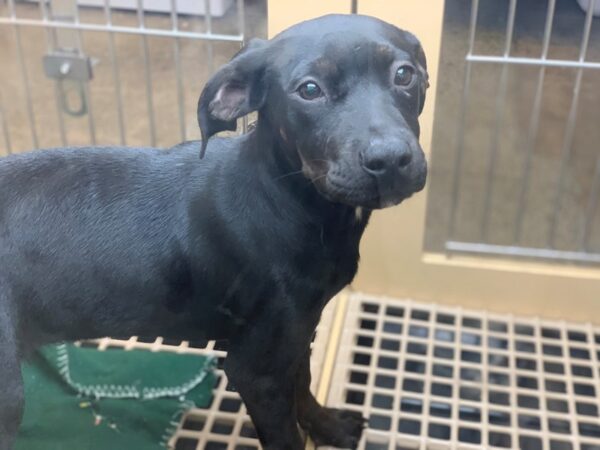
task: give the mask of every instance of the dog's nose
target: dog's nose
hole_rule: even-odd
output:
[[[412,152],[408,145],[399,145],[383,145],[371,146],[365,151],[361,153],[361,163],[364,169],[369,173],[375,176],[380,177],[387,173],[396,173],[399,169],[403,169],[411,163],[412,159]]]

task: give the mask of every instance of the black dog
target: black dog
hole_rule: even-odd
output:
[[[298,423],[318,444],[355,449],[365,421],[359,414],[322,408],[310,393],[309,344],[325,303],[354,278],[359,258],[359,242],[372,210],[397,204],[425,186],[426,162],[418,141],[418,119],[428,86],[424,53],[416,37],[372,17],[334,15],[298,24],[269,41],[252,41],[208,82],[198,104],[198,118],[204,141],[184,143],[168,150],[129,148],[58,149],[7,157],[0,162],[0,450],[11,449],[24,407],[20,359],[40,344],[113,335],[163,336],[178,339],[229,339],[230,345],[225,371],[247,406],[265,450],[303,449]],[[235,129],[236,118],[258,110],[257,126],[250,133],[236,138],[208,139],[220,130]]]

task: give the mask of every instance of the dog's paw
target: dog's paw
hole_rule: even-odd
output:
[[[311,421],[306,430],[317,447],[320,446],[331,446],[343,449],[356,450],[367,421],[359,412],[329,408],[323,408],[317,418]]]

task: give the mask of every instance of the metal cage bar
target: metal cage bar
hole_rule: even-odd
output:
[[[524,161],[523,172],[521,177],[522,181],[519,193],[514,232],[514,240],[515,244],[520,243],[527,199],[532,162],[533,151],[538,134],[541,111],[544,83],[546,71],[546,65],[539,68],[535,95],[534,100],[525,148],[526,153]],[[549,0],[546,17],[541,58],[543,61],[547,58],[552,31],[556,0]]]
[[[68,143],[64,120],[61,107],[58,82],[54,81],[54,89],[55,103],[57,114],[57,118],[59,126],[59,132],[62,145],[67,147]],[[48,6],[45,0],[39,2],[42,20],[47,22],[49,19],[49,15]],[[52,43],[56,41],[51,29],[46,28],[47,49],[49,52],[54,49]]]
[[[480,242],[469,242],[447,241],[445,245],[447,251],[458,253],[486,255],[497,255],[513,257],[522,257],[536,259],[544,259],[570,261],[595,264],[600,263],[600,254],[577,251],[565,251],[545,248],[497,245]]]
[[[90,87],[89,83],[83,83],[83,93],[86,105],[87,110],[88,126],[91,144],[96,146],[96,130],[95,125],[93,104],[92,100]],[[79,51],[82,51],[84,42],[83,37],[82,30],[77,28],[76,32],[77,38],[79,45]],[[76,0],[75,0],[74,9],[74,19],[76,25],[80,23],[79,9],[77,5]]]
[[[577,71],[573,92],[573,97],[567,121],[563,145],[560,171],[556,187],[554,205],[548,237],[548,246],[553,249],[555,240],[564,187],[566,169],[572,153],[573,141],[577,118],[577,113],[579,102],[582,78],[583,76],[583,69],[581,66]],[[585,61],[591,31],[593,14],[596,0],[590,0],[589,8],[586,16],[584,30],[580,47],[579,60],[581,62]]]
[[[204,0],[205,10],[205,25],[207,34],[212,34],[212,28],[211,5],[211,0]],[[214,48],[211,41],[206,41],[208,60],[208,65],[207,63],[209,77],[213,73],[214,69]]]
[[[600,69],[600,62],[579,61],[571,60],[549,59],[540,59],[525,57],[509,57],[499,56],[477,55],[468,55],[466,58],[468,62],[485,63],[522,65],[541,66],[550,67],[592,69]]]
[[[590,197],[586,213],[586,217],[581,239],[581,247],[583,251],[589,251],[589,241],[598,207],[600,192],[600,155],[597,159],[595,171],[590,193]]]
[[[487,180],[484,199],[483,212],[481,223],[481,234],[483,241],[487,240],[488,234],[491,205],[493,198],[495,165],[496,163],[499,144],[499,137],[503,124],[504,111],[506,102],[506,95],[508,79],[508,64],[503,64],[500,76],[499,87],[498,93],[496,99],[496,106],[494,127],[492,133],[486,180]],[[504,56],[509,57],[511,50],[513,37],[517,0],[510,0],[509,9],[505,33]]]
[[[26,106],[30,128],[33,147],[36,148],[39,146],[39,141],[31,94],[31,86],[23,54],[23,49],[21,39],[20,31],[19,27],[15,25],[13,28],[15,38],[18,62],[25,89]],[[16,24],[17,20],[15,5],[15,0],[8,0],[9,11],[11,23]]]
[[[456,153],[455,164],[453,170],[453,178],[451,192],[451,198],[450,215],[448,223],[447,235],[448,239],[453,238],[455,230],[457,209],[460,199],[460,179],[465,140],[464,135],[466,124],[466,112],[468,107],[472,65],[468,58],[466,61],[465,73],[463,85],[463,92],[460,105],[458,132],[458,137],[456,145]],[[478,14],[479,0],[472,0],[471,14],[469,30],[469,40],[468,55],[472,54],[474,47]]]
[[[107,33],[109,46],[109,57],[110,57],[115,90],[115,98],[117,114],[119,133],[120,141],[121,145],[126,145],[126,132],[123,107],[122,98],[122,94],[118,54],[117,56],[114,33],[111,31]],[[106,26],[109,30],[112,26],[112,14],[109,2],[111,0],[104,0],[103,6]]]
[[[456,150],[450,190],[450,206],[444,250],[449,254],[455,253],[482,254],[590,263],[600,263],[600,254],[592,252],[589,246],[600,195],[600,176],[596,167],[580,233],[576,237],[578,248],[557,250],[556,243],[560,216],[569,164],[572,157],[575,131],[577,126],[577,113],[580,102],[584,71],[600,69],[600,61],[588,60],[588,51],[592,29],[594,7],[597,0],[590,1],[585,18],[577,59],[569,60],[548,58],[556,11],[556,0],[547,0],[540,58],[513,56],[511,50],[516,18],[517,0],[509,0],[502,55],[475,54],[474,47],[477,31],[477,23],[480,6],[478,0],[472,0],[465,60],[464,79],[457,122]],[[559,172],[554,183],[548,234],[544,245],[534,247],[523,242],[524,226],[527,210],[534,151],[539,133],[547,68],[554,67],[575,69],[573,89],[562,142]],[[516,213],[512,228],[512,244],[500,245],[492,244],[490,224],[493,207],[498,155],[500,150],[510,67],[525,65],[537,68],[537,77],[525,143],[516,201]],[[461,203],[461,175],[463,171],[467,122],[473,67],[478,64],[501,64],[501,71],[495,95],[495,119],[491,133],[489,151],[485,165],[482,211],[478,224],[478,238],[456,239],[459,207]]]
[[[243,36],[245,36],[245,11],[244,0],[237,0],[237,5],[236,3],[238,18],[238,32]],[[249,122],[248,115],[242,117],[241,121],[242,123],[242,133],[246,133],[248,130]],[[241,49],[246,44],[244,39],[240,44]]]
[[[187,139],[187,124],[185,118],[185,87],[182,56],[181,39],[206,42],[208,48],[207,65],[211,74],[214,70],[214,42],[236,42],[243,45],[245,33],[244,0],[237,0],[237,28],[225,33],[214,33],[213,26],[212,4],[210,0],[205,0],[204,20],[206,29],[196,31],[182,30],[180,26],[179,9],[177,0],[171,0],[170,10],[164,11],[171,14],[171,26],[165,29],[153,25],[148,27],[144,16],[145,0],[137,0],[132,12],[137,14],[137,24],[114,25],[110,0],[103,0],[98,4],[105,17],[98,22],[94,21],[80,20],[77,0],[37,0],[40,12],[39,17],[21,16],[15,0],[7,1],[9,14],[0,18],[0,25],[8,25],[13,28],[15,35],[17,58],[23,81],[27,119],[31,134],[32,147],[40,147],[32,93],[27,64],[28,60],[24,54],[26,42],[21,42],[20,29],[25,28],[41,28],[45,30],[49,51],[64,47],[58,40],[64,36],[82,39],[85,32],[98,32],[107,33],[108,45],[108,61],[111,66],[117,119],[119,140],[122,145],[127,145],[127,133],[120,64],[115,33],[140,36],[145,79],[146,104],[149,126],[150,144],[156,146],[157,136],[153,86],[149,37],[167,37],[173,42],[174,70],[176,74],[179,133],[183,141]],[[63,146],[69,145],[69,132],[62,110],[64,101],[61,82],[56,81],[54,94],[56,101],[58,127],[60,134],[60,140]],[[87,107],[89,135],[89,140],[93,145],[96,141],[96,134],[94,112],[92,102],[92,86],[81,84],[81,96]],[[64,1],[69,13],[59,15]],[[73,41],[73,45],[66,46],[75,51],[82,47]],[[55,15],[52,1],[58,2],[59,11]],[[9,131],[9,122],[5,111],[4,120]],[[14,147],[14,141],[8,135],[8,139]],[[72,13],[71,2],[76,13]]]
[[[3,98],[0,91],[0,124],[2,127],[2,132],[7,153],[10,154],[12,153],[12,145],[9,131],[8,126],[6,120],[6,115],[5,111]]]
[[[156,138],[155,119],[153,103],[152,80],[150,65],[150,60],[148,42],[146,34],[142,34],[141,42],[144,68],[144,73],[146,90],[147,112],[149,128],[150,145],[154,147],[156,144]],[[137,0],[137,11],[138,25],[140,29],[145,29],[145,16],[143,8],[143,0]]]
[[[210,33],[202,33],[182,31],[174,32],[170,30],[147,28],[142,28],[123,26],[88,23],[68,23],[52,20],[45,22],[40,20],[11,17],[0,17],[0,24],[12,25],[18,27],[47,27],[57,29],[67,29],[97,32],[107,32],[160,37],[176,37],[188,39],[217,41],[228,42],[243,42],[244,35],[233,35]]]
[[[237,0],[237,4],[238,26],[238,32],[241,37],[242,35],[242,38],[240,42],[243,44],[246,31],[245,28],[245,11],[244,0]]]
[[[178,112],[178,116],[180,128],[180,133],[182,141],[186,140],[185,106],[184,89],[182,75],[180,44],[179,38],[175,37],[173,39],[173,46],[177,83]],[[171,25],[173,32],[177,32],[179,28],[177,5],[177,0],[170,0],[171,12]]]

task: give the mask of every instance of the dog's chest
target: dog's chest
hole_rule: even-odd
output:
[[[306,285],[304,289],[308,291],[317,291],[327,300],[352,281],[358,269],[359,253],[359,243],[365,225],[358,223],[352,223],[347,226],[341,227],[337,224],[324,224],[316,235],[311,236],[310,242],[305,244],[294,258],[293,269],[298,275],[299,279]]]

